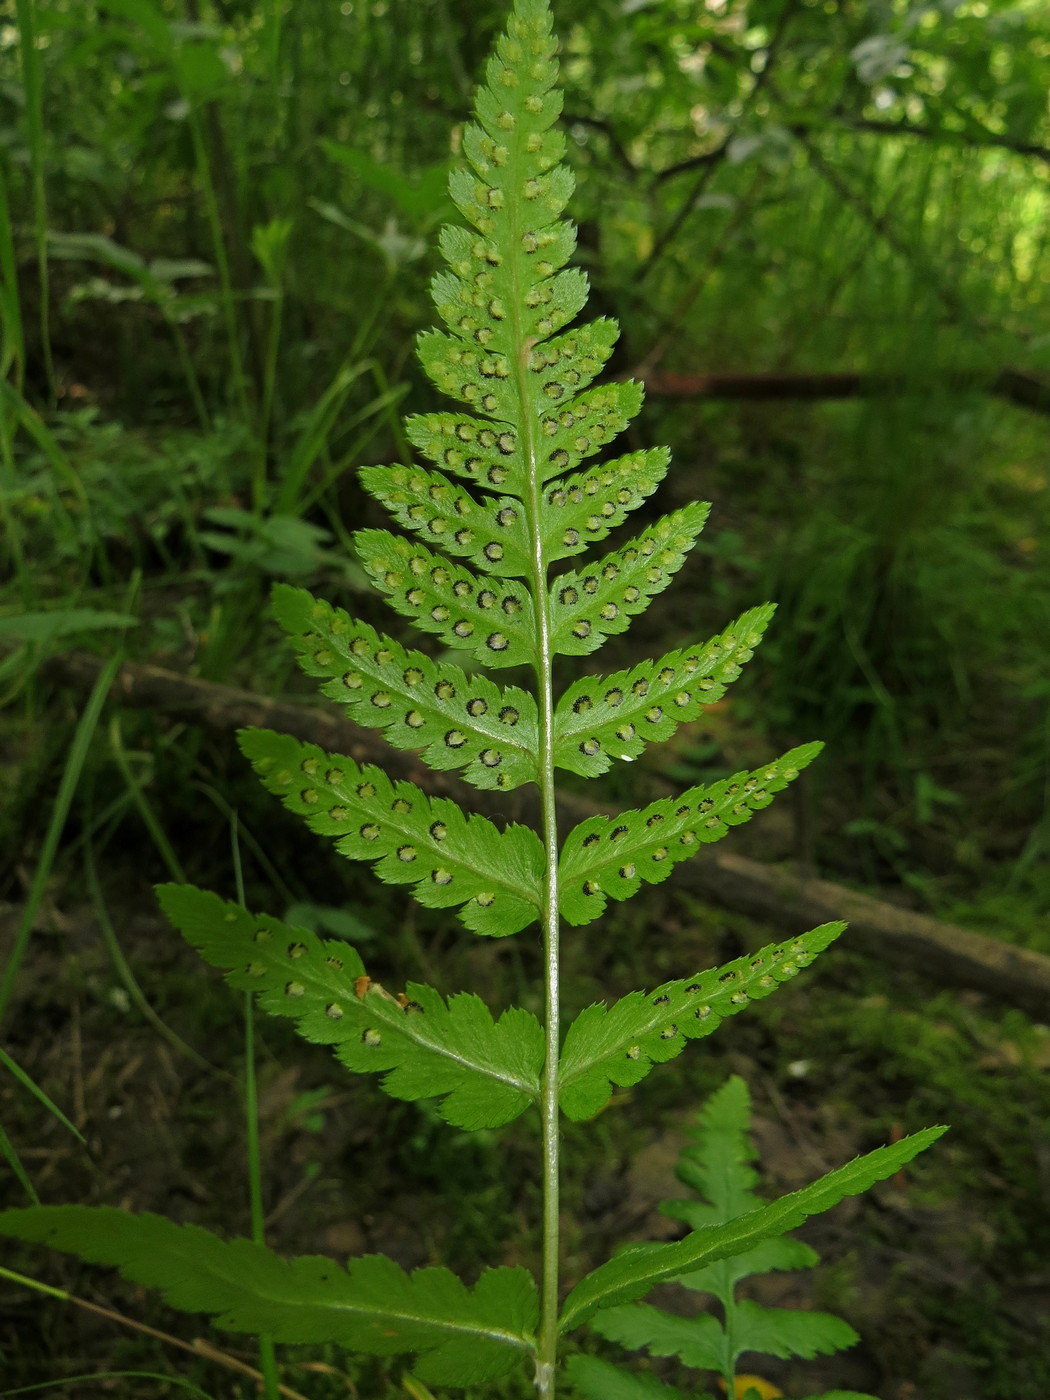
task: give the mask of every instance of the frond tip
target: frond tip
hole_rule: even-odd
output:
[[[609,1008],[599,1003],[584,1009],[568,1029],[561,1057],[559,1099],[563,1113],[575,1122],[593,1116],[608,1102],[613,1086],[631,1086],[643,1080],[655,1064],[669,1061],[683,1050],[688,1040],[706,1037],[726,1018],[746,1008],[751,1002],[766,997],[808,965],[846,929],[844,923],[829,923],[791,940],[689,978],[666,983],[650,993],[632,992]]]

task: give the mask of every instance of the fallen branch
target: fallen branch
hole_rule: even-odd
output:
[[[1045,1018],[1050,1001],[1050,958],[858,893],[842,886],[712,848],[674,870],[675,883],[793,932],[842,917],[850,922],[849,947],[858,952],[886,955],[941,982],[971,988],[1006,1000]],[[532,820],[538,808],[530,786],[508,794],[474,790],[450,775],[425,768],[412,755],[390,748],[379,736],[339,716],[335,710],[267,698],[254,693],[172,672],[149,664],[127,662],[121,667],[110,693],[118,702],[226,733],[246,725],[272,728],[350,756],[358,763],[375,763],[430,790],[503,820]],[[83,694],[89,692],[104,662],[84,652],[49,657],[40,668],[45,679]],[[559,804],[565,822],[571,825],[606,809],[570,794],[559,794]]]
[[[660,397],[691,397],[717,399],[766,400],[830,400],[906,393],[910,385],[904,375],[850,372],[702,374],[648,370],[642,365],[632,375],[642,379],[649,395]],[[1037,412],[1050,414],[1050,384],[1025,371],[1008,368],[997,372],[947,371],[939,380],[952,390],[986,392]]]

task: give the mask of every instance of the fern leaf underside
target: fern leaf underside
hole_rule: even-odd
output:
[[[94,1263],[116,1266],[131,1281],[160,1289],[169,1305],[184,1311],[211,1313],[219,1326],[232,1331],[268,1334],[275,1342],[301,1344],[330,1342],[375,1355],[420,1354],[417,1372],[424,1380],[458,1385],[493,1379],[514,1368],[532,1349],[538,1310],[535,1282],[523,1267],[487,1270],[472,1291],[446,1268],[425,1268],[408,1275],[391,1260],[377,1254],[352,1260],[346,1269],[319,1255],[287,1260],[246,1238],[226,1241],[195,1225],[178,1225],[159,1216],[102,1207],[44,1206],[0,1212],[0,1236],[48,1244]]]
[[[410,982],[400,1000],[369,979],[357,951],[340,940],[323,940],[306,929],[292,928],[267,915],[258,915],[190,886],[159,886],[158,896],[166,915],[208,962],[225,970],[231,986],[256,993],[261,1006],[271,1014],[293,1017],[304,1039],[332,1046],[342,1064],[354,1072],[383,1074],[382,1088],[394,1098],[409,1100],[441,1096],[440,1114],[451,1124],[467,1129],[494,1128],[512,1120],[538,1098],[543,1052],[542,1030],[536,1018],[524,1010],[508,1010],[495,1023],[483,1000],[466,992],[445,1000],[432,988]]]

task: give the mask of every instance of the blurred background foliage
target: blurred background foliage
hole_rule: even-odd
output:
[[[654,609],[620,646],[646,653],[722,627],[730,615],[769,597],[780,606],[770,637],[730,699],[648,768],[683,782],[732,771],[740,756],[820,735],[830,746],[783,839],[771,828],[769,854],[1050,953],[1050,565],[1047,558],[1050,347],[1050,20],[1043,0],[559,0],[566,121],[591,312],[618,316],[624,331],[612,369],[651,379],[650,399],[625,448],[668,441],[675,461],[661,504],[698,496],[715,501],[714,517],[669,609]],[[413,335],[434,320],[427,292],[438,226],[453,214],[444,190],[478,72],[504,17],[504,0],[8,0],[0,6],[0,694],[5,700],[0,871],[24,944],[47,910],[80,899],[104,925],[100,886],[82,871],[129,859],[142,886],[186,866],[205,883],[227,884],[230,805],[238,807],[255,889],[333,920],[332,867],[295,845],[221,742],[156,714],[107,719],[38,675],[40,658],[73,647],[134,658],[276,696],[299,686],[265,607],[274,577],[300,582],[389,628],[392,622],[364,592],[348,536],[368,511],[351,469],[409,455],[398,415],[437,405],[413,355]],[[832,374],[853,371],[874,391],[835,400],[661,394],[661,375]],[[898,1075],[929,1078],[916,1038],[879,1009],[864,1062],[902,1035],[915,1053]],[[823,1030],[831,1044],[866,1033],[839,1007]],[[420,941],[413,925],[391,962],[416,976]],[[363,884],[352,896],[399,923],[404,912]],[[1032,1389],[987,1391],[998,1400],[1045,1393],[1050,1378],[1033,1370]],[[1005,371],[1023,377],[1029,402],[993,390]]]
[[[594,282],[592,306],[622,322],[617,371],[855,372],[892,378],[892,390],[846,403],[651,403],[639,436],[675,447],[674,491],[716,499],[700,612],[705,626],[762,595],[778,599],[782,613],[762,662],[761,721],[776,732],[821,732],[860,777],[858,842],[871,876],[911,838],[901,825],[954,827],[953,866],[1003,854],[1001,838],[974,840],[958,787],[993,733],[1003,762],[982,768],[1022,877],[1045,847],[1047,644],[1045,417],[962,384],[1009,369],[1050,370],[1048,24],[1042,4],[627,0],[585,5],[565,0],[558,12],[582,260]],[[0,32],[0,125],[8,222],[0,258],[4,315],[2,431],[6,557],[20,585],[9,606],[112,600],[136,570],[141,608],[160,615],[138,641],[172,650],[207,630],[202,673],[229,677],[257,645],[261,576],[354,581],[343,521],[361,508],[350,467],[405,454],[397,413],[431,401],[411,351],[414,332],[428,323],[434,230],[451,212],[443,189],[475,78],[503,14],[499,2],[439,0],[17,0]],[[194,595],[174,624],[169,587],[181,573]]]

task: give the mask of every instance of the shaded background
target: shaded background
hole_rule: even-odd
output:
[[[251,903],[353,938],[388,986],[422,974],[445,991],[491,985],[496,1002],[535,1006],[535,949],[478,944],[329,856],[247,778],[221,718],[204,728],[162,692],[147,712],[56,676],[53,657],[77,648],[267,695],[308,695],[266,610],[272,579],[297,581],[390,631],[399,626],[363,588],[348,532],[374,515],[351,469],[408,456],[398,416],[439,403],[413,358],[413,335],[434,319],[427,294],[450,161],[503,5],[447,0],[15,0],[0,20],[3,592],[0,596],[3,910],[7,1049],[82,1129],[86,1152],[9,1071],[0,1083],[0,1123],[41,1198],[119,1203],[240,1229],[247,1218],[238,1078],[244,1055],[237,1004],[158,921],[149,885],[172,874],[233,893],[232,813]],[[557,7],[580,258],[592,278],[591,314],[617,315],[624,329],[612,371],[644,377],[650,396],[622,449],[669,442],[675,462],[653,511],[699,496],[715,502],[710,525],[672,593],[602,654],[603,669],[713,631],[766,597],[780,605],[770,636],[728,699],[639,764],[586,789],[623,806],[671,784],[712,780],[813,736],[829,747],[800,790],[732,839],[733,849],[1049,955],[1050,585],[1046,552],[1050,305],[1050,24],[1042,4],[564,2]],[[771,1184],[788,1187],[894,1133],[945,1120],[956,1129],[899,1184],[811,1229],[830,1264],[787,1298],[840,1310],[865,1337],[851,1360],[768,1371],[788,1394],[848,1383],[894,1400],[1042,1400],[1049,1388],[1050,1035],[1037,1017],[975,988],[949,988],[847,946],[817,971],[568,1136],[569,1268],[585,1268],[624,1234],[666,1228],[652,1205],[675,1190],[669,1169],[697,1102],[733,1068],[750,1079]],[[271,1239],[283,1249],[388,1250],[405,1263],[533,1260],[536,1216],[531,1129],[466,1136],[337,1073],[325,1055],[265,1024],[260,1053]],[[662,887],[606,918],[587,946],[567,948],[570,1009],[757,947],[778,934],[683,888]],[[231,1374],[11,1285],[0,1299],[6,1386],[114,1367],[193,1375],[215,1397],[253,1393]],[[99,1273],[37,1254],[12,1265],[189,1338],[194,1326]],[[289,1368],[288,1383],[311,1396],[406,1394],[397,1368],[367,1362],[344,1376]],[[155,1396],[159,1383],[124,1380],[107,1393]],[[101,1380],[51,1392],[94,1396]]]

